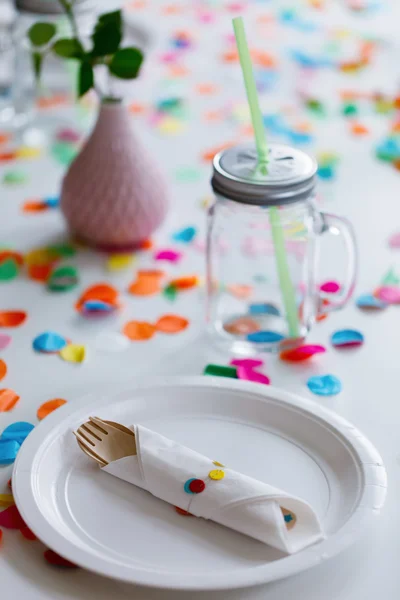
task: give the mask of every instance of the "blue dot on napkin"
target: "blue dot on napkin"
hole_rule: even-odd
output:
[[[333,375],[328,374],[323,376],[315,376],[308,378],[307,385],[311,392],[317,395],[322,396],[328,396],[335,395],[340,393],[342,389],[342,383],[338,378]]]

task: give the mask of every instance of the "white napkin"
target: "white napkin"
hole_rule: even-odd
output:
[[[148,491],[153,495],[196,516],[211,520],[256,539],[289,554],[294,553],[321,540],[324,536],[317,516],[311,507],[305,502],[274,487],[241,474],[227,467],[218,466],[210,459],[194,451],[142,426],[136,425],[130,428],[135,432],[137,455],[123,458],[107,464],[102,470]],[[194,494],[185,492],[185,483],[192,479],[200,479],[206,484],[203,492]],[[213,480],[209,473],[216,470],[224,471],[223,479]],[[289,512],[289,522],[285,521],[282,508]]]

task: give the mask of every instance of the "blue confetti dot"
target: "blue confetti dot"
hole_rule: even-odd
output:
[[[258,331],[247,335],[247,340],[252,342],[259,343],[275,343],[280,341],[284,339],[283,335],[277,332],[271,331]]]
[[[196,228],[194,227],[187,227],[173,234],[172,239],[175,241],[179,242],[190,243],[194,238],[196,234]]]
[[[190,489],[190,487],[189,487],[192,481],[195,481],[195,478],[190,478],[192,479],[187,480],[184,485],[184,491],[189,494],[193,494],[193,493]]]
[[[68,342],[64,337],[54,332],[48,331],[41,334],[34,339],[33,344],[33,348],[35,351],[47,353],[53,353],[57,352],[66,346]]]
[[[111,312],[115,307],[110,304],[109,303],[98,300],[89,300],[83,303],[83,309],[89,312]]]
[[[356,299],[356,303],[357,307],[361,308],[370,309],[384,309],[389,305],[370,294],[365,294],[360,296]]]
[[[354,346],[361,345],[364,341],[364,337],[360,331],[349,329],[345,329],[343,330],[339,330],[332,334],[331,338],[331,342],[333,346],[337,347],[348,346]]]
[[[321,396],[328,396],[335,395],[340,393],[342,389],[342,385],[339,379],[333,375],[326,375],[322,376],[314,376],[308,379],[307,384],[310,391],[315,394]]]
[[[55,208],[59,206],[59,197],[48,197],[44,199],[44,203],[49,207],[51,208]]]
[[[0,439],[0,465],[4,466],[12,464],[15,460],[18,452],[20,448],[20,444],[17,441],[13,440],[4,439]]]
[[[33,424],[26,422],[15,422],[8,426],[2,433],[0,437],[0,442],[1,440],[16,441],[20,446],[29,434],[34,428]]]
[[[249,307],[249,312],[251,315],[268,314],[276,316],[280,316],[280,312],[278,308],[271,304],[267,303],[259,303],[255,304],[251,304]]]

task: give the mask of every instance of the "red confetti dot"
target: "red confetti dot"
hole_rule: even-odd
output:
[[[182,516],[193,516],[192,514],[187,511],[184,510],[176,506],[175,509],[178,514]]]
[[[24,538],[30,541],[34,541],[38,539],[37,538],[35,534],[26,526],[24,527],[22,527],[20,531]]]
[[[203,492],[206,486],[203,480],[197,479],[195,479],[189,484],[189,488],[192,493],[197,494]]]
[[[27,526],[26,525],[21,516],[16,506],[17,505],[13,505],[0,512],[0,525],[5,528],[10,529],[21,529]]]

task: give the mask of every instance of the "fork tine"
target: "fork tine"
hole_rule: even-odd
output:
[[[107,464],[102,458],[95,453],[93,451],[88,445],[81,440],[79,434],[78,436],[76,432],[73,432],[77,440],[79,446],[82,451],[95,461],[102,466],[106,466]]]
[[[81,428],[80,426],[76,432],[74,432],[78,440],[79,440],[86,445],[92,446],[93,447],[95,446],[95,442],[87,435],[86,431]]]
[[[79,429],[83,430],[83,433],[90,437],[90,436],[95,439],[93,441],[95,444],[97,440],[97,442],[101,442],[104,436],[98,428],[93,424],[89,422],[84,422]]]
[[[107,428],[107,424],[102,421],[97,417],[89,417],[90,422],[94,424],[93,425],[103,433],[103,434],[108,435],[108,431],[103,427],[106,426]]]

